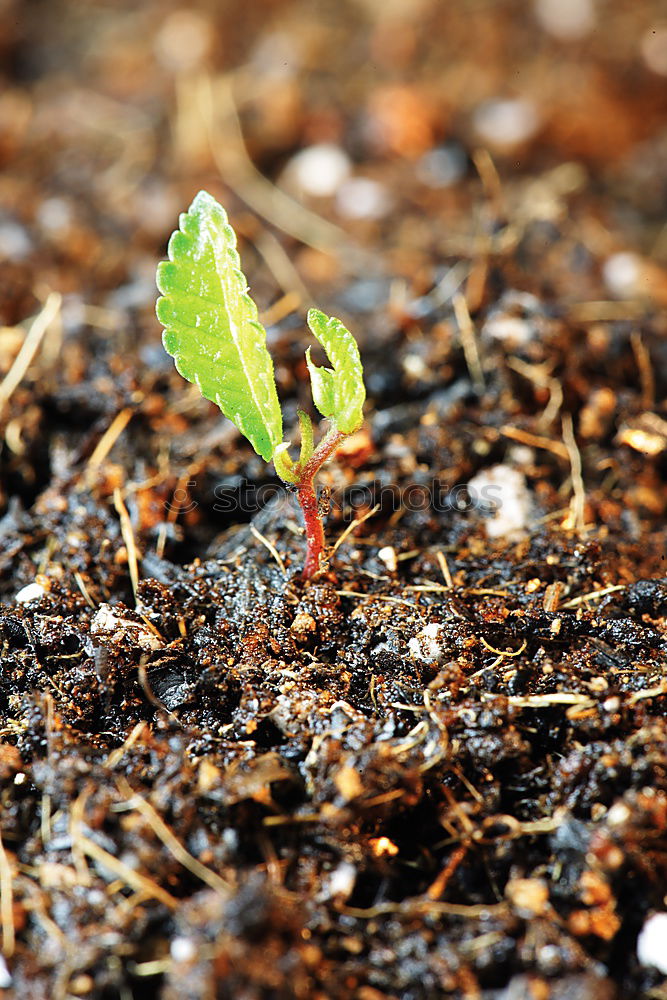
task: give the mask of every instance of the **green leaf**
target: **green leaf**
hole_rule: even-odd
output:
[[[314,438],[312,421],[306,412],[299,408],[297,412],[300,428],[300,438],[301,436],[300,446],[299,465],[303,466],[308,462],[312,455],[314,450]]]
[[[314,404],[323,416],[332,419],[338,429],[347,434],[354,432],[361,426],[363,419],[363,406],[366,396],[363,378],[363,369],[356,340],[339,319],[329,317],[315,309],[310,309],[307,318],[310,329],[324,349],[334,369],[316,367],[310,358],[310,347],[306,353],[306,359],[311,381]]]
[[[289,442],[283,442],[275,448],[273,455],[274,466],[278,475],[284,482],[294,484],[298,483],[300,470],[289,454]]]
[[[283,442],[274,449],[273,459],[277,474],[287,483],[298,483],[303,469],[313,455],[314,447],[314,438],[312,422],[309,416],[301,409],[297,411],[301,434],[300,451],[298,462],[294,461],[289,454],[289,442]]]
[[[180,215],[180,229],[172,234],[168,248],[169,260],[158,265],[157,284],[162,295],[156,305],[157,317],[164,327],[163,344],[182,376],[197,385],[204,397],[214,402],[248,439],[257,453],[269,462],[282,437],[282,417],[275,384],[273,364],[266,346],[266,331],[257,318],[257,307],[248,293],[247,281],[241,270],[235,233],[222,206],[207,192],[200,191],[187,212]]]

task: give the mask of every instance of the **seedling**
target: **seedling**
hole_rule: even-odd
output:
[[[202,190],[179,220],[180,228],[173,233],[168,244],[168,260],[158,264],[157,283],[161,296],[157,301],[156,314],[164,328],[163,343],[182,377],[196,384],[204,397],[216,403],[267,462],[273,460],[279,478],[294,488],[304,516],[307,546],[303,577],[309,579],[319,570],[326,546],[314,481],[319,469],[335,452],[343,440],[361,426],[365,392],[363,370],[356,340],[340,321],[312,308],[307,315],[308,326],[332,363],[332,369],[315,366],[307,349],[306,359],[315,407],[331,424],[326,434],[315,447],[312,421],[304,411],[299,410],[300,454],[296,461],[289,455],[289,443],[283,441],[282,415],[276,388],[273,363],[266,346],[266,331],[258,319],[257,306],[249,294],[236,246],[236,235],[222,206],[208,193]]]

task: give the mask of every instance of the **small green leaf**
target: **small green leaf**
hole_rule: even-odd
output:
[[[284,482],[294,484],[298,483],[300,471],[297,463],[294,462],[289,454],[289,442],[283,442],[275,448],[273,455],[274,466],[278,475]]]
[[[308,462],[312,455],[314,450],[314,437],[312,421],[306,412],[300,409],[297,412],[300,428],[300,449],[299,462],[300,466],[304,466]]]
[[[164,328],[163,345],[172,356],[181,375],[197,385],[204,397],[214,402],[248,439],[257,453],[268,462],[282,439],[282,417],[275,384],[273,364],[266,346],[266,331],[257,318],[257,307],[248,293],[247,281],[241,270],[235,234],[221,205],[207,192],[201,190],[179,221],[180,229],[173,233],[168,246],[169,260],[158,265],[157,282],[161,294],[155,311]]]
[[[328,417],[332,416],[336,409],[334,373],[330,370],[316,366],[311,360],[311,348],[306,349],[306,361],[311,381],[311,388],[314,404],[323,416]]]
[[[353,336],[339,319],[329,317],[315,309],[310,309],[307,318],[310,329],[324,349],[334,369],[316,367],[310,358],[310,348],[305,354],[311,381],[314,404],[323,416],[331,419],[339,430],[348,435],[358,429],[363,420],[363,406],[366,396],[363,378],[363,370],[357,344]]]
[[[305,467],[313,454],[314,448],[314,437],[312,421],[304,411],[299,409],[297,412],[299,421],[301,438],[300,445],[300,452],[298,462],[294,461],[289,454],[289,442],[283,442],[274,449],[273,459],[277,474],[286,482],[291,483],[298,482]]]

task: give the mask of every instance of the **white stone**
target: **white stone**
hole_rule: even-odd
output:
[[[213,42],[213,32],[211,24],[203,14],[197,11],[181,8],[173,11],[165,16],[155,37],[155,51],[159,61],[167,68],[175,72],[192,71],[202,64]]]
[[[170,944],[170,955],[173,961],[177,963],[190,962],[196,957],[197,951],[195,943],[191,939],[181,936],[174,937]]]
[[[329,197],[335,195],[351,173],[351,163],[346,153],[338,146],[328,143],[322,143],[305,148],[296,154],[287,165],[285,173],[287,179],[309,195],[319,197]]]
[[[147,650],[155,650],[161,648],[163,644],[157,634],[144,624],[122,616],[119,612],[108,604],[102,603],[91,621],[91,635],[108,635],[113,641],[121,641],[128,638],[141,648]]]
[[[471,497],[477,501],[482,508],[493,509],[493,513],[485,522],[487,535],[490,539],[503,538],[509,540],[517,540],[525,536],[530,521],[532,510],[532,500],[527,487],[525,475],[518,470],[507,465],[499,464],[482,471],[469,481],[468,487]]]
[[[357,875],[356,868],[350,862],[343,862],[333,871],[329,879],[328,886],[328,894],[330,898],[335,897],[341,897],[346,900],[350,895],[354,887]]]
[[[640,963],[645,966],[654,966],[662,975],[667,975],[667,912],[659,912],[653,914],[646,920],[638,937],[637,944],[637,956]]]
[[[391,546],[384,546],[378,552],[378,557],[384,564],[390,572],[395,572],[397,568],[397,557],[396,550]]]
[[[408,644],[408,649],[410,653],[414,658],[427,662],[441,662],[444,657],[444,650],[439,640],[442,630],[442,626],[437,623],[430,623],[423,628],[416,637],[412,638]]]
[[[535,15],[542,28],[554,37],[564,41],[573,41],[584,37],[591,32],[595,26],[597,18],[593,0],[535,0]]]
[[[70,205],[65,199],[57,197],[43,199],[37,211],[37,217],[40,227],[46,232],[52,234],[61,234],[67,231],[71,227],[72,219],[72,213]]]
[[[516,316],[502,314],[489,317],[482,326],[482,335],[487,336],[504,343],[511,349],[527,344],[535,338],[535,326],[528,321]]]
[[[28,234],[24,228],[16,222],[10,221],[0,222],[0,259],[9,260],[22,260],[26,258],[32,250],[32,242]]]
[[[9,988],[12,984],[12,978],[3,956],[0,954],[0,989],[4,989]]]
[[[18,603],[28,603],[32,601],[41,599],[46,593],[45,589],[41,584],[34,582],[25,586],[16,595],[14,600]]]
[[[622,802],[617,802],[609,808],[606,819],[608,826],[623,826],[631,819],[631,812],[628,806]]]
[[[494,98],[481,103],[476,109],[473,116],[473,125],[480,139],[491,146],[502,149],[519,145],[531,139],[540,126],[541,122],[537,107],[533,102],[525,98],[514,98],[508,99]]]
[[[227,851],[233,853],[237,851],[239,846],[239,839],[237,831],[232,828],[225,828],[222,834],[221,838]]]
[[[639,289],[643,269],[641,258],[636,254],[629,252],[621,252],[611,256],[604,262],[602,272],[605,283],[610,293],[618,298],[634,297]]]
[[[526,467],[532,465],[536,460],[536,454],[534,449],[525,445],[518,444],[510,446],[508,450],[508,455],[513,465]]]
[[[348,179],[341,187],[338,192],[336,201],[337,209],[342,216],[352,219],[378,219],[387,215],[392,206],[392,199],[384,185],[369,178],[357,177]]]
[[[406,354],[403,359],[402,364],[407,375],[414,379],[418,379],[423,377],[428,374],[428,368],[423,358],[417,354]]]

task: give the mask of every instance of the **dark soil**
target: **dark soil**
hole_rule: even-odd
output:
[[[411,1000],[446,996],[488,1000],[666,1000],[665,976],[637,958],[637,937],[649,915],[667,909],[667,318],[666,190],[667,87],[647,56],[661,4],[599,4],[596,25],[578,40],[558,40],[518,4],[482,3],[396,5],[257,2],[241,5],[9,0],[0,6],[0,258],[0,387],[1,945],[8,970],[3,995],[20,998]],[[154,315],[154,271],[177,217],[202,185],[222,199],[240,235],[243,264],[266,320],[288,430],[309,404],[302,309],[312,301],[345,319],[358,336],[367,374],[367,423],[324,472],[332,559],[313,583],[299,578],[305,550],[297,506],[233,427],[172,369]],[[296,152],[322,141],[347,151],[354,175],[374,180],[387,208],[356,219],[334,198],[301,196],[287,211],[271,184],[287,187]],[[484,141],[476,114],[490,98],[532,100],[537,121],[520,141]],[[10,383],[32,316],[51,319],[17,385]],[[432,179],[446,162],[460,171],[452,182]]]

